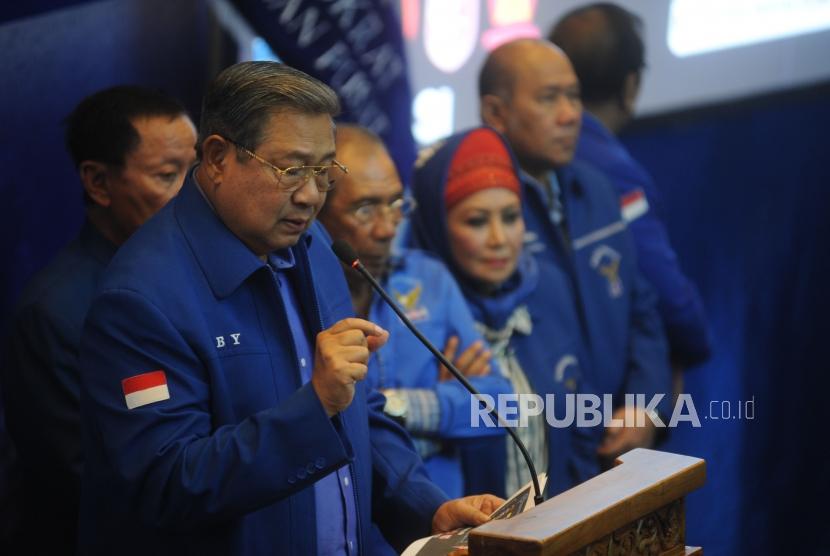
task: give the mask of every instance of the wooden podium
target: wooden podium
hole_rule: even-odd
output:
[[[614,468],[561,494],[526,512],[507,520],[492,521],[471,531],[469,537],[469,552],[470,556],[493,555],[522,555],[605,556],[648,555],[652,556],[703,555],[702,549],[685,547],[685,521],[684,496],[705,483],[705,460],[647,449],[635,449],[621,456]]]

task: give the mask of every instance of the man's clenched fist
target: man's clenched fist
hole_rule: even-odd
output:
[[[319,333],[316,339],[314,366],[311,379],[312,385],[329,417],[347,408],[350,404],[354,396],[356,382],[365,378],[369,355],[385,344],[388,338],[388,332],[371,322],[357,318],[347,318],[336,323],[330,328]]]

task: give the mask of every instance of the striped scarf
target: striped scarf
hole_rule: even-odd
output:
[[[530,394],[535,393],[528,380],[515,353],[510,341],[515,333],[529,335],[532,331],[532,321],[526,305],[521,305],[515,309],[502,328],[496,330],[488,327],[480,322],[476,322],[476,327],[489,344],[503,374],[510,382],[514,392],[518,394]],[[546,424],[543,413],[535,416],[523,416],[520,407],[517,421],[527,420],[527,427],[516,427],[516,432],[526,447],[537,469],[541,471],[547,471],[548,453],[547,449]],[[530,474],[521,452],[513,442],[506,442],[507,453],[505,485],[506,493],[510,496],[531,480]]]

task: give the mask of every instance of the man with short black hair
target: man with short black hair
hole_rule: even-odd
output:
[[[78,357],[82,325],[103,271],[120,244],[180,190],[185,174],[195,158],[195,128],[180,102],[158,91],[135,86],[119,86],[98,92],[84,99],[67,118],[66,145],[76,165],[84,190],[86,218],[79,236],[30,281],[19,302],[12,329],[3,386],[9,430],[19,452],[23,480],[21,529],[18,541],[19,550],[29,553],[71,554],[75,552],[82,463],[80,423],[80,374]],[[48,534],[44,534],[44,524],[48,524]]]
[[[376,524],[386,525],[382,533],[402,543],[430,533],[483,523],[500,499],[486,495],[451,501],[429,480],[405,431],[382,414],[384,398],[364,386],[368,356],[385,344],[389,333],[373,323],[354,317],[341,267],[314,218],[345,167],[335,158],[334,117],[340,105],[331,88],[301,72],[274,62],[245,62],[226,68],[209,87],[204,99],[199,144],[200,159],[177,198],[127,242],[112,261],[86,322],[82,339],[83,425],[87,455],[81,504],[80,545],[84,555],[367,554],[393,553]]]
[[[570,59],[580,83],[581,96],[586,109],[582,115],[582,128],[575,159],[586,161],[604,172],[610,179],[623,204],[623,213],[636,246],[639,267],[659,295],[658,307],[666,329],[672,362],[679,367],[700,364],[709,358],[711,341],[702,300],[694,284],[682,271],[661,218],[661,206],[659,192],[648,172],[634,159],[616,136],[633,116],[645,62],[644,44],[641,35],[642,22],[638,16],[613,3],[598,3],[579,8],[565,15],[551,30],[550,40],[562,48]],[[679,392],[680,374],[675,375],[675,392]]]

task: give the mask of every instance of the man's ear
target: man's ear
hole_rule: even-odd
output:
[[[202,144],[202,150],[201,165],[214,185],[217,186],[221,184],[227,169],[229,157],[234,155],[234,149],[232,144],[220,136],[215,134],[207,137]]]
[[[109,167],[105,164],[100,162],[87,160],[80,163],[79,170],[80,178],[87,195],[94,203],[103,207],[108,207],[111,202],[111,197],[109,189]]]
[[[505,134],[507,127],[507,107],[503,98],[497,95],[491,94],[486,94],[480,98],[480,116],[483,123],[492,127],[500,133]]]

